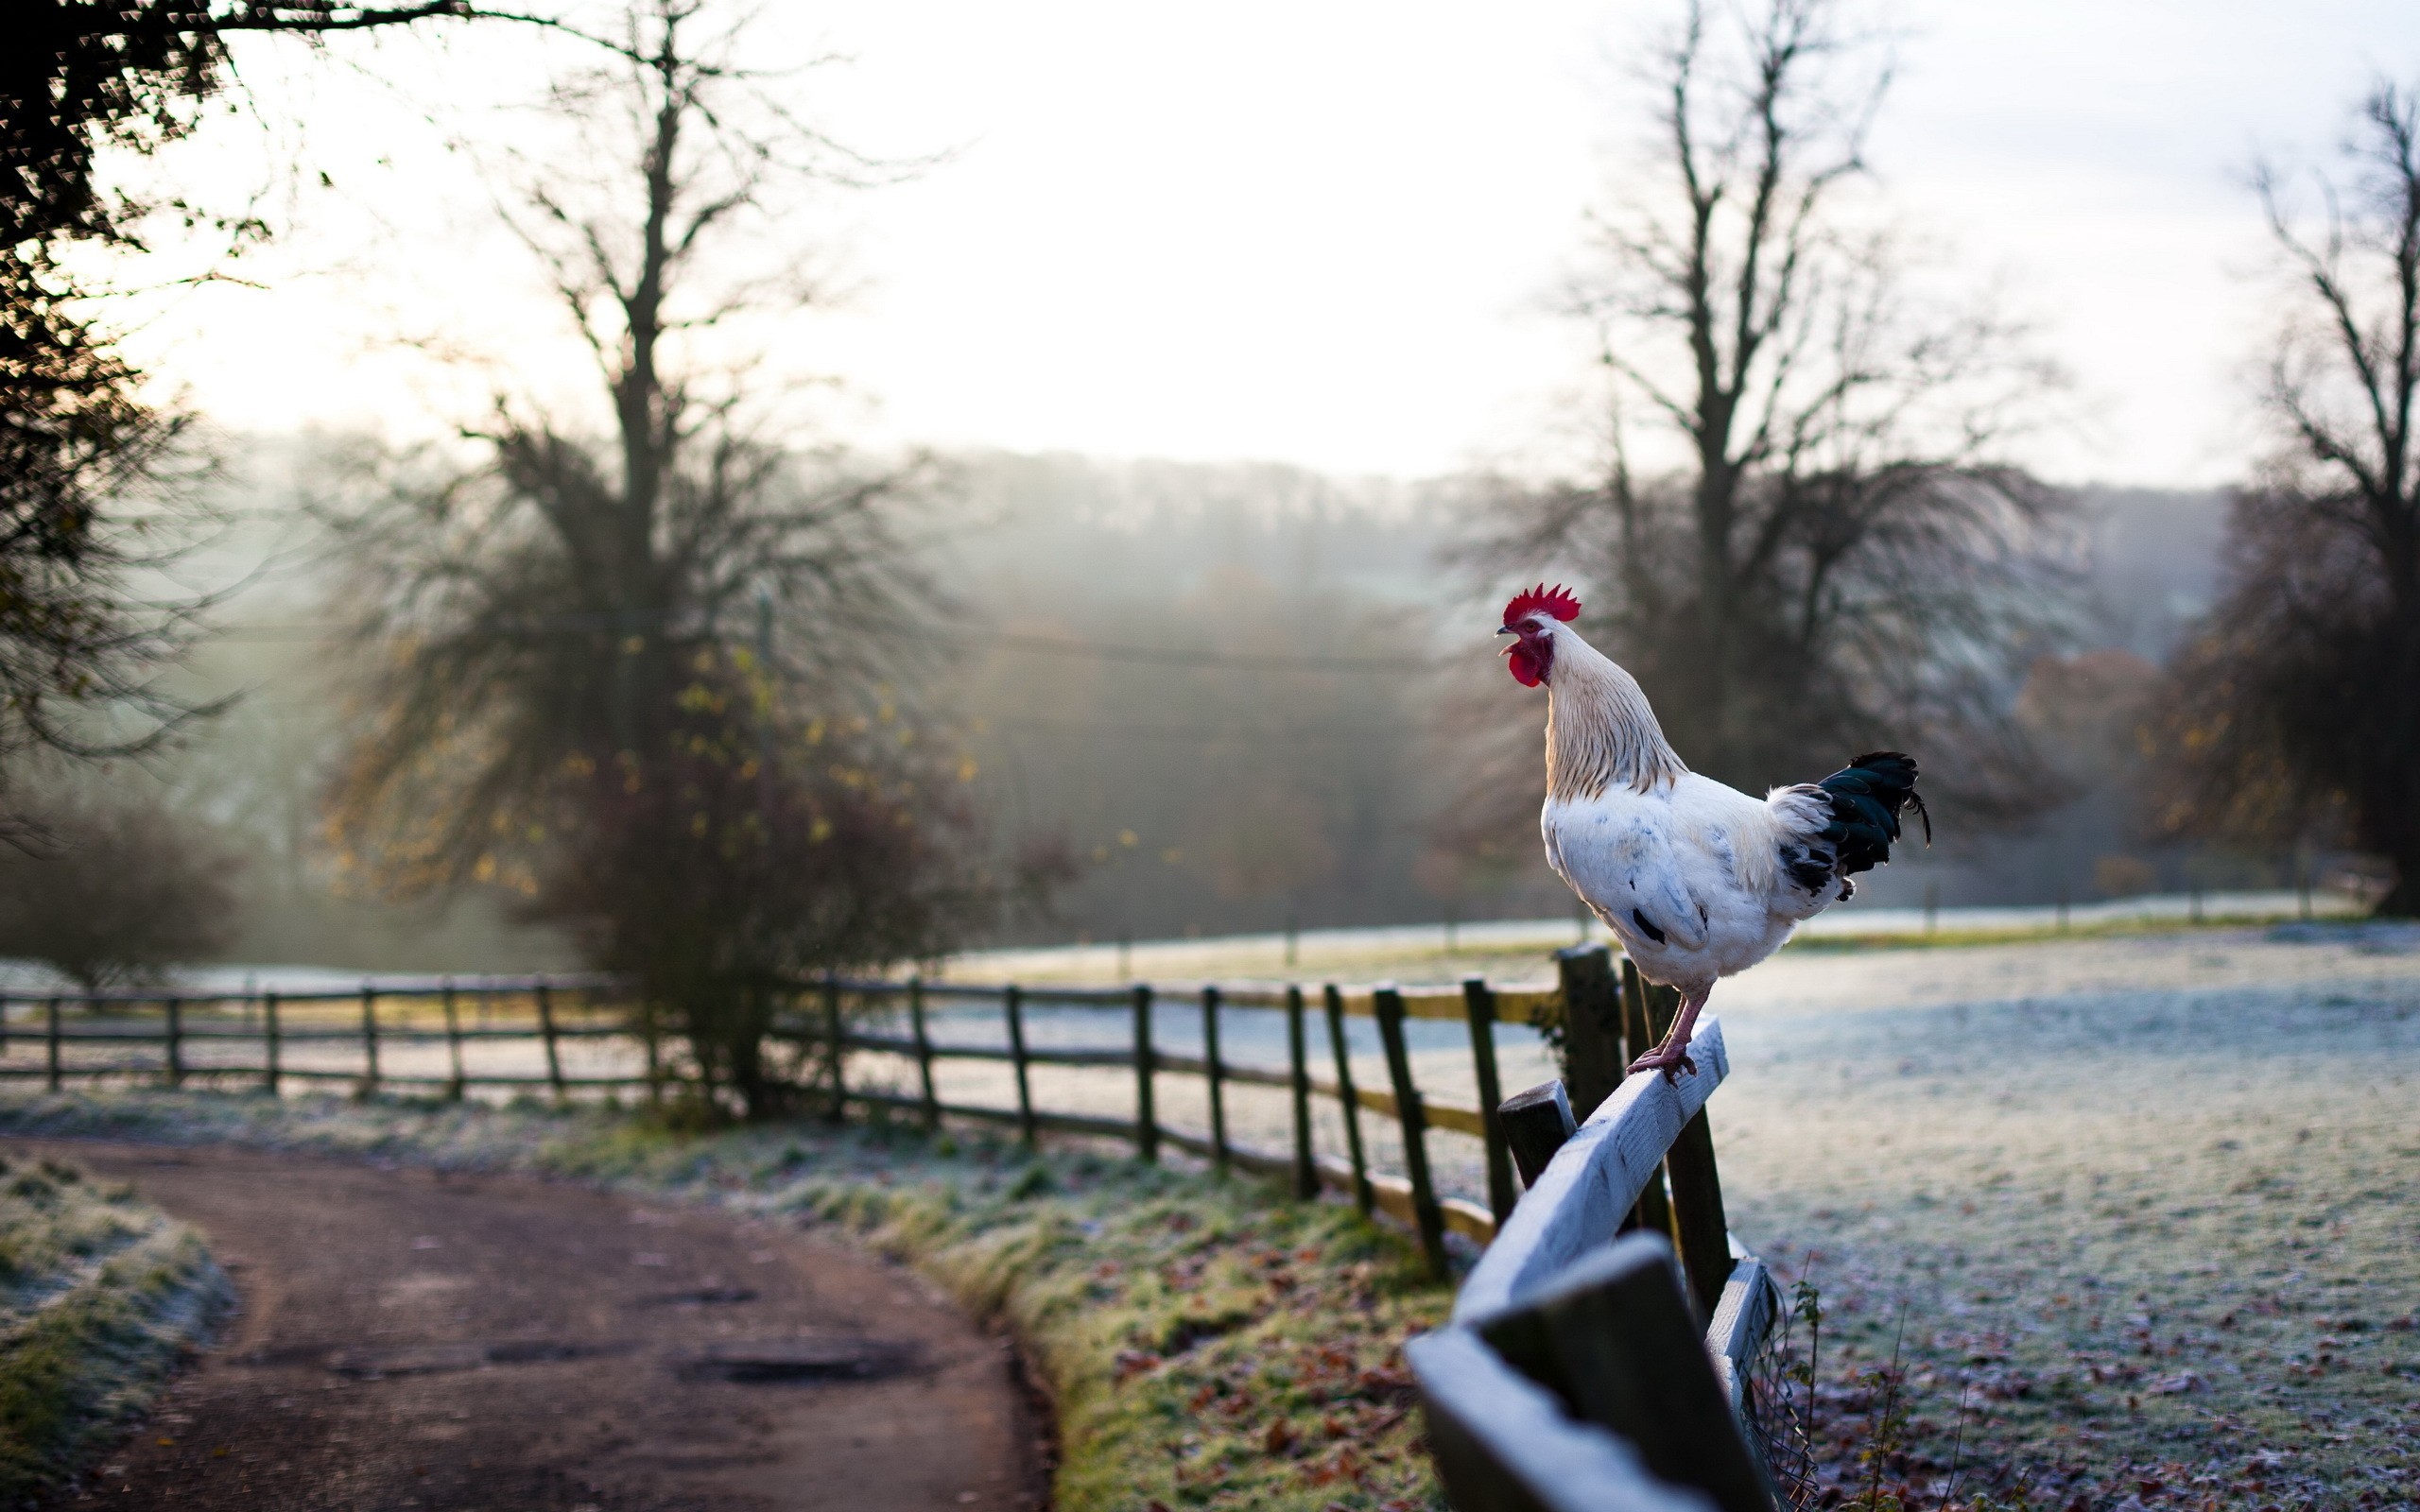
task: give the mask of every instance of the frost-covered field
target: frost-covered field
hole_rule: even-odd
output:
[[[1869,1444],[1862,1380],[1901,1343],[1913,1418],[1904,1472],[1917,1484],[1945,1482],[1954,1456],[1965,1489],[2082,1506],[2420,1505],[2420,930],[2290,925],[1961,948],[1790,951],[1717,991],[1735,1071],[1711,1110],[1733,1226],[1749,1244],[1824,1290],[1827,1429]],[[1466,1038],[1456,1024],[1413,1023],[1419,1081],[1436,1095],[1471,1095]],[[1036,1084],[1038,1097],[1126,1111],[1132,1097],[1115,1076],[1072,1073]],[[1286,1136],[1282,1098],[1233,1089],[1230,1120],[1239,1138],[1277,1145]],[[1284,1056],[1276,1015],[1230,1014],[1229,1054],[1276,1063]],[[1442,1132],[1430,1137],[1442,1180],[1468,1195],[1481,1189],[1475,1142]],[[1515,1028],[1500,1034],[1508,1090],[1551,1074],[1533,1036]],[[1438,976],[1409,955],[1359,961],[1363,975]],[[1172,1049],[1199,1040],[1188,1009],[1160,1010]],[[1357,1024],[1357,1074],[1380,1085],[1374,1037]],[[1199,1125],[1198,1099],[1163,1090],[1163,1116]],[[1540,976],[1538,960],[1487,960],[1499,976]],[[970,1069],[961,1091],[995,1095],[989,1067]],[[1393,1163],[1384,1120],[1367,1119],[1380,1160]],[[1079,1015],[1051,1031],[1080,1039]]]
[[[2021,947],[1787,955],[1718,992],[1735,1069],[1712,1113],[1734,1228],[1762,1252],[1813,1276],[1835,1311],[1825,1348],[1871,1366],[1902,1336],[1921,1431],[1916,1458],[1948,1459],[1962,1390],[1967,1403],[1964,1462],[2025,1476],[2043,1503],[2193,1505],[2420,1505],[2420,930],[2317,926]]]

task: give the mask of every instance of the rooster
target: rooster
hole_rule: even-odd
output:
[[[1855,893],[1854,875],[1888,861],[1904,809],[1914,808],[1931,840],[1913,758],[1893,750],[1865,754],[1821,782],[1776,787],[1761,800],[1688,769],[1668,742],[1640,685],[1628,672],[1590,645],[1570,627],[1582,606],[1564,588],[1541,585],[1508,603],[1499,633],[1516,638],[1505,652],[1510,672],[1523,686],[1548,688],[1546,760],[1548,789],[1541,823],[1549,866],[1616,936],[1645,979],[1681,990],[1681,1009],[1664,1042],[1634,1062],[1632,1072],[1695,1070],[1686,1053],[1695,1022],[1717,980],[1756,965],[1788,940],[1797,924]]]

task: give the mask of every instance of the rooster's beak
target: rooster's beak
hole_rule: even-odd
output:
[[[1515,635],[1519,633],[1513,627],[1506,626],[1501,627],[1495,633],[1498,635]]]

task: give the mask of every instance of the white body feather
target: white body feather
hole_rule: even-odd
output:
[[[1848,892],[1835,847],[1821,838],[1832,816],[1826,794],[1806,783],[1775,789],[1761,800],[1688,769],[1666,740],[1635,679],[1562,623],[1539,621],[1553,641],[1547,739],[1548,795],[1541,818],[1550,867],[1616,936],[1647,979],[1702,996],[1719,979],[1761,962],[1788,940],[1796,926]]]
[[[1804,854],[1829,816],[1820,793],[1801,785],[1777,789],[1762,802],[1701,774],[1686,772],[1646,792],[1616,784],[1592,797],[1548,798],[1541,818],[1548,864],[1616,935],[1647,979],[1695,992],[1763,960],[1788,940],[1797,924],[1822,911],[1839,892],[1830,877],[1809,889],[1786,863]]]

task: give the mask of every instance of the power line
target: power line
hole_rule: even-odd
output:
[[[937,638],[956,640],[958,644],[982,648],[994,648],[1033,654],[1150,663],[1275,671],[1426,672],[1439,665],[1432,659],[1406,657],[1337,657],[1245,654],[1059,640],[1005,633],[956,636],[937,632]]]
[[[1422,673],[1434,671],[1441,662],[1426,657],[1345,657],[1237,653],[1056,639],[1006,632],[971,625],[952,629],[925,629],[926,636],[968,648],[1076,659],[1249,671],[1287,672]],[[350,639],[353,627],[339,625],[293,622],[229,625],[216,632],[219,640],[262,643],[316,643]],[[626,627],[635,617],[588,613],[524,618],[498,628],[501,633],[527,636],[584,633]]]
[[[985,727],[1006,732],[1036,733],[1075,737],[1128,736],[1194,740],[1247,739],[1259,742],[1302,744],[1397,740],[1423,733],[1415,727],[1395,723],[1374,725],[1357,722],[1345,729],[1288,728],[1200,724],[1149,724],[1024,716],[994,716],[984,719]]]

